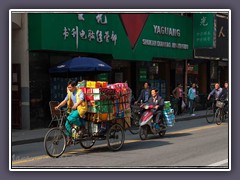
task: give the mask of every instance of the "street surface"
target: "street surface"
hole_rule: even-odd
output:
[[[91,149],[85,151],[79,144],[69,147],[61,157],[57,158],[50,158],[45,152],[43,142],[12,146],[12,168],[44,168],[50,169],[61,168],[67,168],[84,169],[88,168],[93,169],[106,168],[116,168],[125,169],[123,168],[165,169],[188,168],[193,169],[197,168],[208,169],[214,168],[225,169],[229,169],[229,138],[228,123],[223,123],[220,125],[212,124],[208,124],[204,118],[186,121],[176,122],[174,127],[168,129],[166,133],[165,137],[161,138],[157,136],[149,135],[149,139],[144,141],[139,138],[139,135],[133,135],[128,131],[125,132],[125,141],[123,147],[120,151],[113,152],[108,149],[106,140],[102,141],[97,141]]]

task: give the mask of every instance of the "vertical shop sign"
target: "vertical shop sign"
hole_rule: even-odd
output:
[[[106,73],[102,73],[97,75],[97,79],[100,81],[108,81],[108,74]]]
[[[216,26],[217,24],[216,31],[216,48],[206,48],[196,49],[195,52],[195,58],[201,57],[202,58],[209,59],[209,57],[216,59],[216,58],[221,59],[228,59],[229,57],[229,41],[228,43],[229,37],[228,38],[229,31],[229,24],[228,15],[220,16],[217,13],[216,16]]]
[[[147,81],[147,69],[145,68],[140,68],[139,71],[139,81],[142,82]]]
[[[215,48],[216,46],[216,25],[215,14],[213,13],[198,13],[193,15],[193,24],[194,44],[194,48]]]

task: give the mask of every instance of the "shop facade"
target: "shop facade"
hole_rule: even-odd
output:
[[[169,99],[172,89],[179,83],[185,84],[186,61],[193,59],[193,23],[191,17],[182,16],[178,14],[119,14],[67,13],[27,13],[26,16],[27,35],[28,42],[27,47],[28,51],[25,65],[27,70],[21,73],[27,72],[28,79],[24,79],[29,91],[24,92],[24,96],[29,96],[26,99],[29,112],[29,117],[24,117],[25,121],[20,128],[28,128],[32,129],[42,127],[46,127],[50,121],[50,115],[48,103],[53,97],[52,89],[56,87],[59,91],[58,97],[64,97],[65,93],[65,87],[64,85],[69,78],[96,80],[106,80],[110,83],[127,81],[132,90],[135,97],[137,97],[145,81],[149,81],[153,87],[158,88],[160,93],[165,99]],[[109,73],[101,74],[78,74],[74,77],[67,75],[54,76],[48,73],[49,68],[54,66],[63,61],[68,60],[77,56],[86,56],[98,58],[112,66],[113,70]],[[60,83],[54,85],[52,84],[54,80]]]
[[[196,61],[200,61],[205,62],[207,69],[208,78],[206,83],[207,85],[204,91],[209,92],[214,86],[214,84],[218,82],[222,87],[225,81],[229,81],[229,46],[229,31],[228,33],[229,27],[228,14],[210,14],[212,20],[207,22],[211,25],[211,26],[204,30],[202,29],[201,31],[203,35],[202,39],[203,39],[201,43],[198,44],[201,46],[195,46],[194,55],[194,60]],[[210,41],[212,43],[208,44],[203,41],[206,36],[204,36],[204,32],[210,30],[208,29],[212,29],[211,31],[213,35],[213,39],[212,37]],[[202,14],[198,17],[200,18],[208,17],[206,16]]]

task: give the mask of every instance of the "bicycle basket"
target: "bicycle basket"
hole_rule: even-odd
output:
[[[221,108],[223,108],[225,104],[224,102],[218,101],[216,103],[216,107]]]

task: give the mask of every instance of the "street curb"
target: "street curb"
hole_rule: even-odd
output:
[[[13,146],[27,144],[39,142],[43,142],[44,141],[44,137],[42,137],[40,138],[31,139],[21,140],[15,141],[10,144]],[[175,119],[176,122],[181,121],[186,121],[190,120],[203,118],[207,116],[205,115],[199,115],[193,116],[189,115],[189,117],[179,117]]]
[[[15,141],[11,143],[12,145],[13,146],[25,144],[27,144],[39,142],[43,142],[44,141],[44,137],[40,138],[31,139],[23,140]]]

